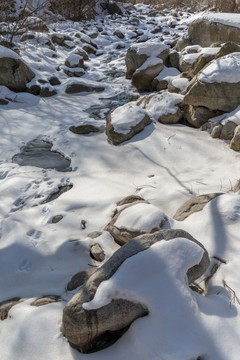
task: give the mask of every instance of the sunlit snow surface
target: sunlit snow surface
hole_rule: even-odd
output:
[[[165,125],[154,122],[129,141],[119,146],[110,145],[104,132],[105,118],[95,119],[87,109],[109,103],[110,99],[124,93],[135,94],[130,81],[125,79],[125,56],[127,47],[136,40],[132,37],[136,28],[128,19],[113,19],[105,16],[104,24],[98,19],[88,23],[88,32],[96,30],[95,25],[103,26],[107,34],[98,36],[95,40],[103,54],[85,61],[87,68],[85,75],[79,81],[96,82],[105,87],[105,92],[65,95],[65,87],[77,79],[69,79],[61,70],[58,74],[62,84],[56,87],[58,95],[51,98],[41,98],[26,94],[15,94],[1,86],[0,92],[14,101],[0,108],[1,129],[0,152],[0,301],[19,296],[25,301],[11,308],[8,319],[0,322],[0,360],[44,360],[48,359],[69,360],[147,360],[192,360],[200,356],[205,360],[239,360],[240,328],[237,299],[231,291],[223,287],[223,279],[240,298],[239,274],[240,270],[239,252],[240,194],[229,193],[240,174],[239,154],[233,151],[221,140],[212,139],[208,133],[180,125]],[[102,231],[111,218],[118,201],[130,194],[138,194],[168,216],[172,227],[186,230],[205,245],[210,255],[226,260],[210,282],[206,298],[191,291],[186,284],[185,275],[186,265],[199,260],[201,249],[183,239],[155,245],[127,262],[111,280],[110,296],[116,286],[130,287],[132,297],[144,301],[151,311],[149,316],[136,321],[122,338],[110,348],[91,355],[83,355],[72,349],[60,332],[62,309],[75,292],[66,292],[66,286],[71,277],[79,271],[98,265],[89,255],[90,246],[95,242],[99,242],[108,258],[118,248],[106,231],[99,239],[91,239],[86,236],[94,230]],[[61,172],[51,169],[16,165],[11,159],[28,143],[36,138],[53,143],[53,149],[71,160],[72,172]],[[63,64],[72,51],[65,48],[57,47],[58,58],[52,57],[52,51],[43,45],[39,36],[37,45],[34,40],[21,45],[21,55],[41,79],[49,79],[55,72],[55,68]],[[177,222],[171,219],[179,206],[192,196],[212,192],[229,192],[215,199],[205,207],[203,211],[192,215],[183,222]],[[84,123],[97,124],[102,131],[92,135],[76,135],[69,131],[70,126]],[[61,295],[62,302],[36,307],[29,306],[33,298],[50,294]],[[64,22],[52,25],[58,32],[72,36],[84,26],[76,23]],[[153,29],[146,15],[142,15],[138,29],[153,40],[159,39],[149,31]],[[117,28],[125,33],[125,49],[116,49],[116,44],[119,40],[113,34]],[[52,202],[45,201],[62,186],[74,186]],[[160,16],[154,19],[156,24],[167,28],[168,16]],[[145,226],[144,220],[131,218],[133,228]],[[52,224],[52,218],[56,215],[64,216],[60,222]],[[148,7],[139,4],[138,9],[146,12]],[[75,38],[75,46],[82,46]],[[168,29],[175,32],[179,29]]]

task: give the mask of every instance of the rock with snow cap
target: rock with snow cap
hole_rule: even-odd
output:
[[[203,246],[188,233],[183,230],[162,230],[152,234],[142,235],[132,240],[114,253],[110,259],[93,273],[87,280],[83,286],[68,303],[63,312],[62,331],[72,346],[81,352],[88,353],[98,351],[111,345],[119,339],[128,329],[133,322],[138,318],[148,315],[149,311],[148,307],[141,301],[126,294],[124,297],[116,292],[113,297],[104,302],[91,307],[91,303],[94,299],[100,286],[105,283],[114,276],[118,269],[124,266],[126,259],[128,262],[138,254],[145,251],[155,244],[161,241],[168,241],[180,239],[184,239],[195,244],[201,248],[202,252],[200,262],[188,268],[187,273],[188,282],[191,283],[198,278],[205,272],[209,265],[209,258],[207,252]],[[128,272],[127,277],[132,277]]]

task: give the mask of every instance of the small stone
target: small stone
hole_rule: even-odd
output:
[[[90,256],[95,260],[99,262],[100,262],[104,261],[105,257],[105,254],[101,246],[99,245],[101,244],[96,243],[92,245],[90,251]]]
[[[93,132],[96,133],[94,132],[99,132],[99,129],[92,125],[88,124],[85,124],[77,126],[72,126],[68,129],[72,132],[76,134],[88,134]]]
[[[61,215],[57,215],[52,218],[52,223],[54,224],[60,222],[63,218],[63,216]]]
[[[49,83],[53,86],[60,85],[61,83],[59,79],[56,77],[54,76],[49,79]]]
[[[51,303],[55,303],[59,301],[61,298],[60,296],[56,295],[46,295],[41,298],[36,299],[29,305],[38,307],[41,306],[46,305]]]

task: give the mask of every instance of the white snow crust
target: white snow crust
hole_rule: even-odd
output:
[[[212,61],[209,66],[208,66],[203,70],[200,73],[197,77],[199,81],[210,83],[216,82],[219,83],[223,82],[234,83],[240,82],[240,74],[239,70],[240,66],[240,53],[233,53],[217,59]]]
[[[140,123],[146,115],[146,112],[138,106],[133,102],[130,102],[114,110],[111,114],[111,123],[115,131],[115,132],[120,133],[127,134],[131,129],[133,127]]]

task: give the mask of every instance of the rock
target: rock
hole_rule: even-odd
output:
[[[65,92],[68,94],[72,94],[86,92],[100,92],[104,91],[105,88],[102,86],[98,85],[88,82],[77,82],[67,85]]]
[[[40,96],[43,97],[48,97],[55,96],[57,93],[58,92],[54,89],[50,89],[47,87],[42,87],[40,91]]]
[[[94,267],[87,270],[79,272],[73,276],[67,285],[67,290],[70,291],[74,290],[78,287],[84,284],[88,279],[88,278],[98,269]]]
[[[70,68],[74,68],[79,67],[83,68],[84,66],[83,58],[80,55],[76,54],[70,54],[65,61],[65,66],[69,67]]]
[[[156,121],[167,124],[173,124],[179,122],[183,116],[183,113],[180,108],[183,100],[183,95],[172,93],[167,92],[169,91],[164,91],[160,93],[149,97],[146,106],[146,110],[151,116]]]
[[[82,57],[84,61],[85,60],[88,60],[89,58],[87,52],[85,50],[78,48],[77,48],[74,53]]]
[[[204,124],[211,118],[217,115],[212,111],[206,108],[201,106],[197,107],[191,105],[187,105],[185,106],[184,107],[184,119],[191,125],[196,128],[199,128]]]
[[[200,54],[197,59],[193,62],[188,70],[188,74],[189,78],[192,78],[200,72],[208,63],[214,59],[216,55],[215,50],[213,53],[205,54]]]
[[[188,72],[189,70],[192,66],[193,62],[195,62],[199,56],[199,54],[197,53],[193,54],[189,54],[183,55],[179,58],[179,68],[181,72]]]
[[[203,209],[207,204],[209,202],[215,198],[220,195],[222,195],[222,193],[209,193],[211,194],[207,194],[196,196],[190,199],[183,204],[177,211],[173,218],[178,221],[182,221],[184,220],[192,214],[203,210]]]
[[[132,240],[114,253],[111,258],[91,275],[80,290],[76,293],[63,310],[62,331],[64,335],[73,346],[80,351],[86,353],[94,352],[105,348],[117,341],[121,336],[137,318],[144,316],[148,314],[148,310],[146,306],[136,301],[135,302],[115,297],[108,304],[101,307],[88,310],[85,304],[94,299],[97,290],[101,283],[111,278],[125,261],[138,253],[148,249],[154,244],[162,240],[169,241],[173,239],[182,238],[192,241],[201,247],[204,251],[200,263],[190,268],[187,272],[188,282],[191,283],[202,275],[206,270],[210,263],[207,252],[203,246],[189,234],[182,230],[162,230],[150,235],[142,235]]]
[[[103,2],[100,4],[103,9],[109,11],[107,12],[111,15],[117,14],[122,16],[123,14],[123,13],[120,7],[115,1],[108,0],[104,2]]]
[[[154,78],[162,71],[164,67],[162,59],[149,57],[145,62],[144,62],[142,66],[137,69],[133,74],[132,79],[132,83],[140,92],[145,91],[152,91],[153,87],[152,83]]]
[[[75,48],[75,43],[73,41],[65,40],[64,39],[63,46],[67,48],[67,49],[71,49],[70,50]]]
[[[37,307],[46,305],[51,303],[55,303],[59,301],[61,298],[60,296],[56,295],[46,295],[41,298],[35,299],[33,302],[32,301],[30,305],[32,306],[36,306]]]
[[[94,132],[99,132],[99,129],[96,127],[90,124],[85,124],[77,126],[72,126],[68,129],[72,132],[76,134],[88,134]]]
[[[223,126],[222,124],[221,132],[219,138],[225,140],[231,140],[233,138],[235,130],[237,126],[237,124],[235,122],[231,121],[227,121]]]
[[[195,106],[202,106],[212,110],[219,110],[229,112],[235,109],[239,105],[240,91],[240,76],[236,73],[236,69],[240,66],[240,53],[233,53],[212,61],[209,65],[202,70],[197,76],[192,79],[185,93],[184,103]]]
[[[234,135],[231,141],[230,146],[231,149],[236,151],[240,151],[240,125],[236,126],[236,127],[234,131]]]
[[[112,34],[118,37],[120,39],[124,39],[125,36],[124,35],[120,30],[117,30]]]
[[[178,93],[183,93],[186,89],[189,83],[189,80],[187,78],[183,77],[177,77],[170,80],[169,79],[168,86],[168,90],[169,92]]]
[[[59,79],[57,77],[53,76],[49,79],[49,83],[53,86],[60,85],[61,83]]]
[[[4,99],[0,99],[0,105],[6,105],[10,102],[8,100]]]
[[[68,76],[71,77],[80,77],[84,75],[85,73],[84,69],[80,68],[71,68],[73,69],[67,68],[63,68],[64,73]]]
[[[95,260],[99,262],[100,262],[104,261],[105,257],[105,254],[100,244],[96,243],[92,245],[90,249],[90,256]]]
[[[55,224],[59,222],[63,219],[63,216],[61,215],[56,215],[51,219],[53,220],[51,220],[53,224]]]
[[[88,44],[84,44],[82,48],[83,48],[83,49],[87,54],[91,54],[96,55],[97,51],[96,50],[92,45]]]
[[[125,60],[127,69],[126,76],[126,78],[131,79],[134,72],[151,56],[156,57],[162,59],[164,63],[168,58],[169,50],[168,46],[160,43],[160,42],[148,42],[144,43],[141,43],[132,45],[128,50],[126,54]]]
[[[61,46],[62,46],[66,45],[63,43],[66,41],[72,41],[72,38],[64,34],[60,34],[54,33],[51,37],[52,42],[57,44]]]
[[[214,138],[220,138],[221,133],[222,129],[223,126],[220,124],[215,126],[214,126],[211,133],[211,137]]]
[[[113,145],[117,145],[125,141],[131,139],[135,135],[141,131],[148,125],[151,123],[151,120],[147,113],[133,102],[130,102],[113,110],[107,115],[106,133],[109,139]]]
[[[21,38],[21,42],[24,42],[28,40],[35,39],[35,35],[31,33],[26,33],[22,35]]]
[[[175,67],[173,68],[179,69],[179,63],[180,57],[179,53],[175,50],[172,50],[169,55],[169,66],[171,67]]]
[[[110,222],[105,228],[112,236],[117,244],[121,246],[128,242],[137,236],[147,233],[153,233],[159,230],[165,223],[167,219],[164,213],[160,209],[153,205],[152,205],[145,201],[135,201],[134,203],[130,203],[122,209],[116,213]]]
[[[87,236],[93,239],[94,239],[102,235],[104,233],[100,231],[94,231],[92,232],[87,235]]]
[[[40,95],[41,90],[41,86],[36,84],[35,85],[31,85],[31,86],[26,88],[26,92],[30,93],[36,96]]]
[[[191,41],[188,36],[185,35],[183,36],[179,39],[178,40],[176,45],[175,48],[178,52],[183,50],[186,47],[190,45],[191,45]]]
[[[8,318],[8,314],[11,308],[15,305],[21,302],[22,302],[19,297],[16,297],[0,302],[0,319],[3,320],[7,319]]]
[[[229,41],[223,45],[217,53],[215,57],[215,59],[217,59],[224,56],[229,54],[232,53],[236,52],[240,52],[240,46],[235,43],[231,41]]]
[[[127,205],[132,203],[140,201],[144,201],[144,199],[139,196],[135,195],[132,195],[128,196],[118,202],[117,201],[117,206]]]
[[[16,92],[25,91],[26,89],[27,83],[31,81],[35,76],[33,72],[21,59],[16,53],[9,49],[0,46],[0,52],[2,48],[4,52],[4,57],[0,57],[0,85],[5,86],[11,90]]]
[[[202,18],[194,21],[189,25],[188,29],[188,33],[190,40],[193,44],[198,44],[204,47],[210,46],[212,43],[219,42],[224,43],[230,41],[240,44],[240,28],[234,25],[234,21],[230,24],[222,24],[221,20],[217,20],[217,15],[214,19],[210,14],[208,20],[207,15]],[[238,21],[239,14],[235,14],[236,20]],[[219,18],[221,19],[221,13]]]

